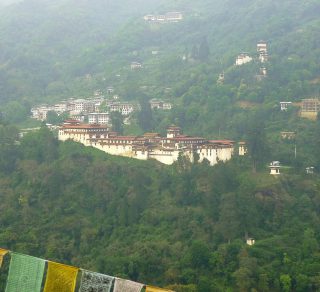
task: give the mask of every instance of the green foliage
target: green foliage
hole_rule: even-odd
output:
[[[300,119],[296,107],[280,113],[279,101],[296,101],[319,94],[319,4],[316,0],[300,1],[209,1],[161,1],[161,11],[184,10],[183,22],[161,25],[144,23],[142,14],[157,13],[158,1],[137,0],[133,8],[129,0],[113,1],[83,1],[75,6],[74,1],[60,0],[54,3],[49,1],[28,1],[1,11],[2,50],[0,72],[1,125],[0,130],[0,246],[110,274],[168,287],[178,292],[243,291],[320,291],[319,221],[320,183],[318,173],[308,177],[303,173],[306,166],[315,166],[320,170],[320,123]],[[114,85],[122,98],[141,101],[141,110],[137,115],[137,123],[131,126],[137,133],[153,130],[162,133],[170,122],[182,126],[186,133],[214,139],[226,138],[247,141],[250,157],[236,157],[230,162],[210,167],[205,163],[193,164],[181,156],[175,165],[168,167],[150,161],[144,162],[108,156],[101,152],[71,142],[59,143],[45,127],[18,140],[18,131],[6,122],[22,123],[30,113],[30,103],[58,100],[72,96],[88,96],[98,88]],[[258,39],[268,40],[270,60],[266,65],[269,75],[263,79],[256,78],[260,68],[255,50]],[[151,112],[148,101],[152,98],[167,98],[175,105],[169,113]],[[277,160],[289,166],[280,179],[269,178],[265,165],[272,160]],[[248,51],[254,58],[252,63],[238,67],[233,66],[235,58],[242,51]],[[121,134],[124,130],[123,117],[118,113],[111,113],[113,129]],[[280,131],[293,131],[297,133],[294,141],[280,138]],[[131,61],[142,61],[143,70],[130,71]],[[251,247],[245,246],[246,236],[253,236],[257,243]],[[225,72],[224,84],[216,84],[220,72]],[[49,113],[50,122],[59,122],[58,116]],[[251,174],[250,162],[257,173]],[[160,51],[158,55],[151,55],[152,50]]]
[[[47,113],[47,117],[46,121],[47,123],[55,125],[60,124],[68,118],[69,114],[66,112],[59,115],[54,111],[50,111]]]
[[[117,112],[112,112],[110,116],[111,121],[112,125],[112,130],[120,134],[122,134],[124,130],[124,118],[121,113],[116,111]]]
[[[100,151],[71,142],[58,143],[50,132],[45,128],[27,135],[17,145],[13,127],[2,126],[2,145],[15,145],[14,162],[9,169],[4,168],[13,159],[9,155],[2,157],[0,172],[1,198],[0,215],[0,246],[17,251],[71,264],[113,275],[125,277],[181,291],[249,291],[253,289],[260,291],[289,291],[293,289],[300,291],[317,289],[319,265],[319,213],[319,177],[285,176],[279,180],[260,174],[252,176],[250,168],[237,159],[212,167],[205,164],[164,166],[152,161],[140,161],[110,156]],[[246,248],[245,239],[246,235],[255,237],[256,245]]]

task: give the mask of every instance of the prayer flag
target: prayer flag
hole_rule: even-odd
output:
[[[139,283],[128,280],[120,279],[121,278],[116,278],[113,292],[140,292],[144,286],[144,285]]]
[[[10,263],[8,277],[7,279],[6,292],[40,292],[44,273],[45,265],[45,260],[25,255],[18,254],[16,253],[12,253]]]
[[[0,269],[2,267],[3,259],[5,255],[10,251],[3,249],[0,248]]]
[[[112,283],[114,279],[114,277],[109,276],[93,272],[82,270],[82,274],[80,288],[79,292],[109,292],[111,291]]]
[[[173,292],[175,291],[160,288],[151,286],[147,286],[146,288],[146,292]]]
[[[65,265],[53,262],[48,262],[48,268],[46,281],[44,289],[44,292],[74,292],[76,283],[77,274],[79,269],[75,267]]]

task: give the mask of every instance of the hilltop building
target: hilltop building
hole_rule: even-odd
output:
[[[268,49],[267,51],[267,42],[263,41],[259,41],[257,44],[257,52],[259,53],[264,52],[262,53],[267,53]]]
[[[167,137],[162,137],[157,133],[147,133],[142,136],[121,136],[114,132],[110,132],[107,126],[82,124],[75,121],[68,121],[59,128],[59,140],[64,141],[70,139],[83,144],[87,146],[91,146],[110,154],[134,158],[142,160],[155,159],[162,163],[170,165],[178,160],[179,156],[187,157],[191,161],[197,160],[201,162],[206,159],[210,165],[214,165],[220,161],[224,162],[231,159],[234,151],[234,142],[229,140],[209,140],[199,137],[193,137],[182,134],[181,128],[173,125],[167,128]]]
[[[268,62],[269,58],[268,53],[267,42],[263,41],[261,41],[257,43],[257,51],[259,55],[259,59],[261,63],[263,63]]]

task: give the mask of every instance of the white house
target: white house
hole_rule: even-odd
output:
[[[240,66],[250,62],[254,59],[251,57],[246,53],[241,53],[241,54],[237,56],[235,65]]]
[[[135,70],[140,69],[142,68],[142,64],[138,62],[132,62],[130,66],[131,68],[131,70]]]
[[[292,105],[292,102],[280,102],[280,107],[281,111],[287,111],[288,107]]]
[[[88,116],[88,123],[91,124],[98,124],[105,125],[109,124],[110,120],[109,113],[89,113]]]

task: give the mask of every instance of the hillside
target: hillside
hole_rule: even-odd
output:
[[[311,120],[300,118],[300,103],[303,98],[319,97],[320,63],[320,4],[318,0],[297,1],[249,0],[161,0],[118,1],[88,0],[27,0],[0,9],[0,200],[0,247],[121,277],[169,288],[179,292],[242,291],[320,291],[320,232],[320,146],[320,119]],[[121,101],[139,101],[142,109],[134,114],[130,125],[125,125],[124,134],[140,134],[146,131],[163,133],[168,125],[175,124],[183,128],[185,134],[212,139],[227,139],[247,142],[248,154],[210,168],[206,163],[192,164],[181,158],[173,166],[165,166],[153,161],[139,161],[107,155],[102,152],[70,142],[59,143],[45,127],[20,139],[13,123],[25,128],[31,106],[45,102],[49,103],[71,97],[89,97],[98,89],[105,93],[107,86],[113,86]],[[163,15],[170,11],[181,11],[184,19],[178,22],[158,23],[146,22],[142,17],[147,14]],[[151,111],[148,101],[152,98],[167,99],[174,105],[171,111]],[[256,45],[261,39],[267,42],[269,60],[263,64],[259,58]],[[268,163],[272,161],[280,161],[282,176],[275,178],[269,175]],[[235,66],[236,57],[245,51],[253,60],[241,66]],[[280,110],[279,101],[293,102],[286,112]],[[133,61],[142,63],[142,69],[132,70],[130,65]],[[315,174],[306,175],[306,167],[315,167]],[[253,237],[256,241],[253,246],[246,245],[246,239]],[[282,136],[283,132],[292,132],[292,140]],[[264,77],[260,73],[262,67],[268,72]],[[224,81],[216,82],[222,72]]]
[[[138,82],[170,87],[192,75],[194,70],[209,74],[210,81],[233,64],[236,55],[243,51],[255,52],[255,45],[258,40],[263,39],[269,42],[273,66],[278,65],[274,70],[277,74],[273,80],[280,81],[282,86],[290,86],[290,82],[294,82],[297,74],[307,70],[302,77],[310,79],[319,76],[319,67],[312,65],[318,62],[319,48],[319,21],[317,17],[320,8],[317,1],[305,1],[303,5],[298,1],[242,1],[186,1],[136,1],[134,6],[130,6],[130,0],[113,2],[99,1],[78,1],[76,6],[72,0],[46,1],[25,1],[1,11],[0,23],[2,52],[0,61],[1,65],[2,99],[26,97],[33,99],[39,97],[43,100],[56,96],[88,93],[88,88],[99,84],[98,80],[104,75],[105,85],[114,82],[114,73],[124,70],[133,59],[138,59],[149,65],[147,74],[140,74]],[[191,54],[194,47],[199,45],[205,36],[210,46],[210,54],[206,70],[197,63],[180,64],[182,54]],[[182,11],[185,19],[180,23],[165,25],[149,25],[143,22],[142,15],[149,13],[164,13],[173,10]],[[95,85],[87,84],[87,90],[79,85],[86,74],[91,74],[97,78]],[[295,75],[280,79],[282,70],[288,66],[294,66]],[[150,55],[151,48],[156,48],[162,53],[156,59]],[[129,77],[122,82],[129,83]],[[289,63],[288,57],[293,58]]]
[[[177,292],[244,291],[254,288],[259,291],[317,291],[320,287],[318,276],[319,268],[319,181],[319,176],[300,176],[288,173],[277,179],[268,175],[267,171],[252,175],[248,158],[236,158],[229,163],[211,167],[205,164],[193,165],[181,161],[173,166],[164,166],[151,161],[145,162],[108,156],[101,152],[70,142],[58,143],[46,128],[22,138],[20,146],[14,144],[13,127],[1,125],[0,174],[1,196],[0,219],[0,246],[6,248],[112,275],[174,288]],[[250,247],[245,242],[245,236],[254,237],[256,244]]]
[[[130,1],[126,0],[118,1],[103,1],[99,0],[89,1],[76,1],[70,0],[48,1],[26,0],[20,3],[6,7],[0,11],[1,44],[2,52],[0,59],[1,89],[1,100],[14,99],[24,96],[32,98],[46,95],[47,87],[58,87],[57,92],[65,93],[68,88],[60,88],[58,83],[64,80],[72,81],[75,76],[86,74],[87,71],[81,72],[74,66],[70,68],[73,62],[81,54],[89,52],[102,43],[108,43],[111,36],[115,34],[125,23],[140,16],[156,5],[159,1],[135,1],[135,6],[130,6]]]

